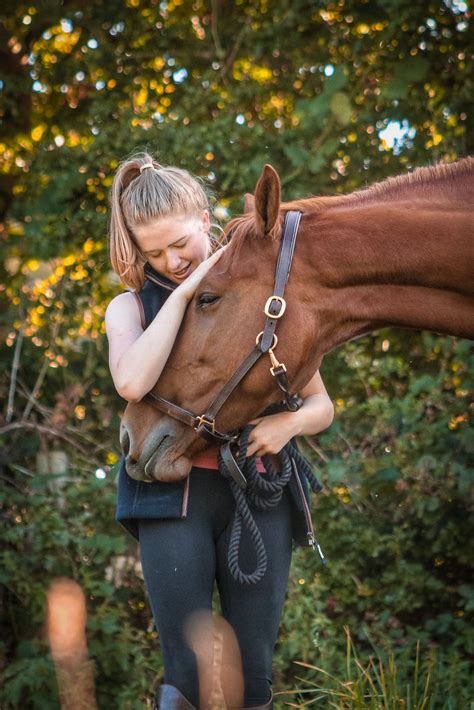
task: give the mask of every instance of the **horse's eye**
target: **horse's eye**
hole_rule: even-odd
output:
[[[214,294],[208,293],[203,293],[198,296],[197,301],[197,306],[200,308],[204,308],[214,303],[219,300],[220,296]]]

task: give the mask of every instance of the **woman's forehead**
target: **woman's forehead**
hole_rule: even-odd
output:
[[[182,216],[164,216],[156,219],[145,224],[136,226],[134,230],[134,235],[138,244],[143,251],[155,249],[165,249],[180,239],[195,232],[199,219],[196,217]]]

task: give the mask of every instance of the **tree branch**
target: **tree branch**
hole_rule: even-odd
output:
[[[223,58],[225,54],[220,41],[218,30],[218,21],[217,4],[217,0],[211,0],[211,32],[213,39],[217,57],[219,61]]]
[[[329,458],[323,453],[322,449],[313,442],[312,437],[308,436],[304,436],[303,439],[304,443],[310,447],[322,460],[326,465],[329,461]]]
[[[21,418],[21,421],[27,421],[35,402],[37,401],[37,397],[45,378],[49,366],[49,362],[45,359],[42,366],[28,402]],[[54,344],[58,333],[60,323],[60,319],[58,317],[51,330],[50,343]],[[62,295],[62,288],[58,288],[57,295],[57,299]]]
[[[6,422],[10,422],[13,416],[13,409],[19,364],[22,344],[24,336],[24,331],[21,327],[18,332],[12,364],[9,392],[6,416]],[[22,322],[24,319],[22,316],[21,318]]]
[[[65,433],[59,429],[57,429],[36,423],[24,421],[17,422],[14,422],[0,428],[0,435],[8,433],[17,430],[30,430],[64,440],[90,460],[91,454],[90,449],[86,449],[84,448]]]

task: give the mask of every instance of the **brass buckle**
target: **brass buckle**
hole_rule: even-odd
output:
[[[278,339],[276,335],[277,334],[273,334],[273,339],[271,347],[270,346],[269,351],[271,351],[276,347],[278,343]],[[261,336],[263,336],[264,331],[260,331],[262,332],[259,332],[256,338],[256,345],[259,345],[259,343]]]
[[[207,425],[210,427],[213,434],[215,433],[215,420],[209,420],[205,418],[205,415],[197,415],[196,418],[197,422],[194,428],[196,431],[201,427],[205,427],[203,426]]]
[[[264,308],[264,312],[267,317],[273,319],[278,319],[282,317],[286,309],[286,303],[285,299],[279,296],[273,295],[267,299],[267,301]],[[275,314],[270,313],[270,308],[273,301],[278,301],[281,305],[279,313],[275,315]]]

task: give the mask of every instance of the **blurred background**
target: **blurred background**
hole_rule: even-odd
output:
[[[243,193],[253,190],[264,163],[270,162],[282,176],[283,198],[344,193],[420,166],[473,154],[473,131],[469,132],[469,105],[473,95],[472,30],[467,3],[459,0],[339,0],[333,3],[298,0],[109,0],[105,2],[4,0],[0,13],[0,241],[2,252],[0,279],[0,434],[1,548],[0,707],[58,709],[58,690],[45,636],[45,597],[49,584],[60,575],[76,579],[87,595],[89,652],[94,665],[99,708],[148,708],[162,676],[159,642],[145,596],[135,542],[113,521],[119,422],[126,403],[116,395],[108,371],[103,317],[108,301],[122,289],[110,266],[107,253],[108,193],[119,161],[135,150],[149,149],[162,163],[185,167],[206,180],[220,223],[243,210]],[[317,500],[314,515],[318,536],[330,564],[324,569],[309,549],[296,551],[275,663],[277,708],[289,703],[342,708],[395,707],[464,709],[473,696],[468,669],[468,616],[474,605],[469,566],[473,532],[469,525],[470,457],[474,447],[468,420],[474,356],[467,341],[426,333],[386,330],[348,344],[325,358],[321,372],[336,406],[336,420],[328,432],[302,442],[326,488]]]

